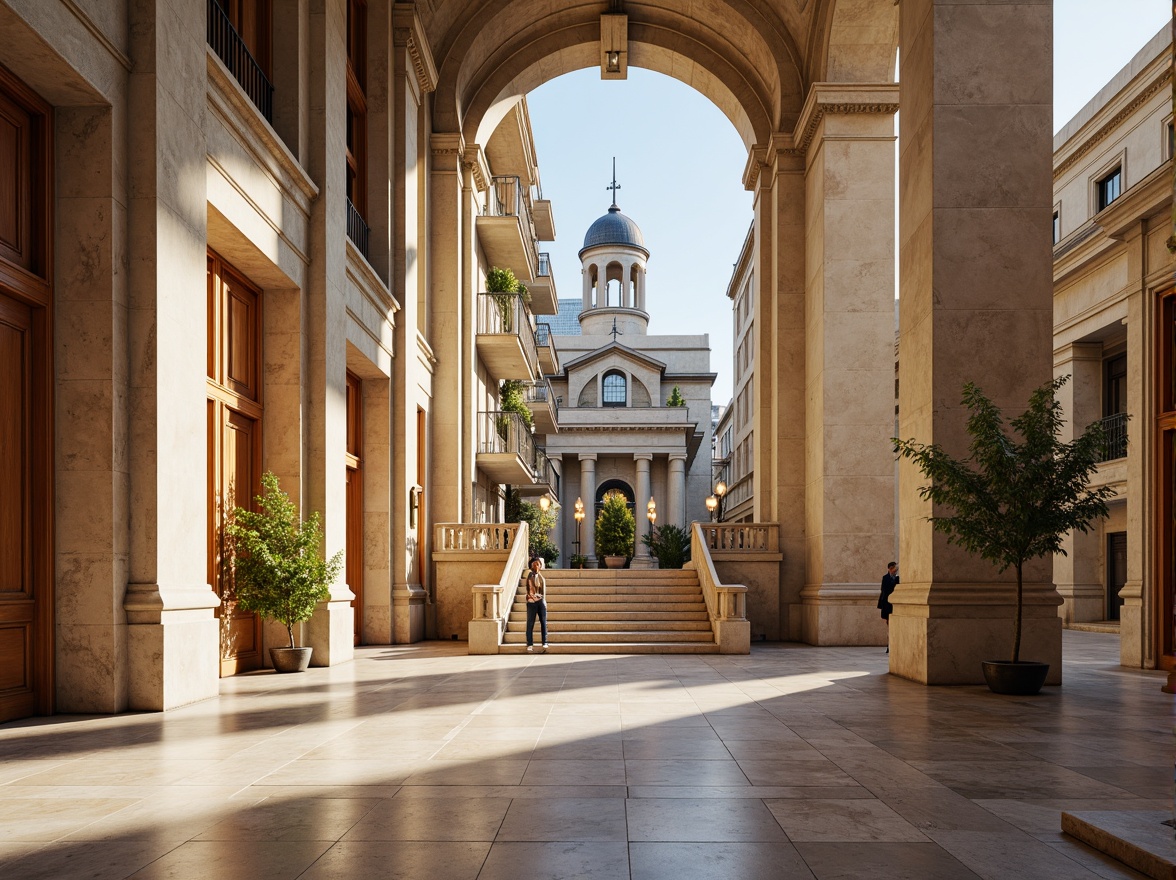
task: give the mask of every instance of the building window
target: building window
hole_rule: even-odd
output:
[[[1098,210],[1100,211],[1106,208],[1121,195],[1122,179],[1121,168],[1117,168],[1109,174],[1098,180],[1096,185],[1097,189]]]
[[[366,214],[366,153],[367,149],[366,102],[366,5],[364,0],[347,0],[347,108],[346,131],[347,196],[350,206],[347,231],[354,244],[367,256],[368,227],[363,219]]]
[[[1169,121],[1166,125],[1166,136],[1165,140],[1167,151],[1166,155],[1169,160],[1176,154],[1176,129],[1173,122]]]
[[[603,406],[622,407],[627,405],[627,384],[626,377],[618,371],[612,371],[605,374],[603,378]]]
[[[1060,215],[1058,211],[1054,211],[1052,217],[1052,242],[1056,245],[1060,240],[1061,236]]]

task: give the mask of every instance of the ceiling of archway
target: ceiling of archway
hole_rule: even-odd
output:
[[[897,11],[894,0],[626,0],[620,6],[628,16],[629,64],[678,78],[711,99],[733,123],[747,146],[765,143],[774,132],[791,132],[811,82],[892,82],[897,30]],[[417,3],[440,74],[434,101],[434,131],[462,132],[468,142],[484,141],[505,107],[546,81],[575,70],[598,65],[600,16],[614,5],[604,0],[422,0]]]

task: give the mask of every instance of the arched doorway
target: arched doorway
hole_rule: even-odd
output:
[[[599,516],[606,495],[617,492],[624,496],[630,512],[636,514],[634,489],[626,482],[618,479],[611,479],[602,483],[597,489],[594,508],[593,519]]]

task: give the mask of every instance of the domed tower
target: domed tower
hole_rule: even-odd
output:
[[[583,304],[579,319],[582,333],[586,335],[604,335],[612,331],[614,319],[618,330],[624,334],[647,335],[649,315],[646,310],[646,275],[649,252],[645,246],[641,231],[635,222],[620,211],[615,199],[617,188],[614,169],[613,191],[614,199],[607,213],[592,223],[586,232],[583,248],[578,252],[582,263],[583,285]]]

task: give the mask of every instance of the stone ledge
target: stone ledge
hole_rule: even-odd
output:
[[[1093,811],[1074,813],[1063,812],[1061,818],[1062,831],[1156,880],[1176,880],[1176,844],[1173,827],[1162,823],[1172,818],[1171,812],[1151,811]]]

